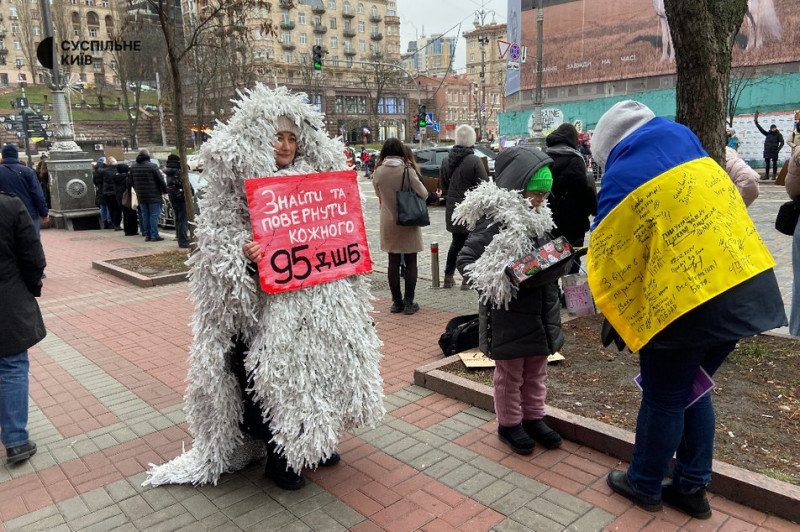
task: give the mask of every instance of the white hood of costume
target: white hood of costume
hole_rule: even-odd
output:
[[[198,249],[191,257],[190,296],[195,306],[192,322],[193,341],[190,349],[185,411],[193,441],[192,448],[165,465],[151,467],[145,484],[184,483],[216,483],[221,473],[235,470],[264,454],[264,442],[255,442],[241,432],[242,401],[238,383],[230,370],[228,358],[234,336],[241,334],[250,350],[245,359],[245,368],[252,376],[254,394],[273,433],[275,442],[295,471],[314,466],[334,452],[343,434],[361,425],[376,425],[384,415],[382,383],[379,370],[381,344],[372,322],[369,282],[361,275],[282,294],[267,294],[260,289],[257,279],[248,275],[242,245],[253,239],[243,180],[263,176],[303,174],[347,169],[341,142],[328,138],[322,115],[305,102],[305,93],[292,94],[284,87],[273,90],[260,84],[240,95],[229,122],[217,124],[210,139],[201,149],[208,184],[201,199],[196,233]],[[289,168],[278,171],[270,139],[275,139],[277,117],[286,115],[299,127],[297,159]]]

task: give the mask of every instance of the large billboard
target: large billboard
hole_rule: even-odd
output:
[[[558,86],[671,74],[675,72],[675,60],[662,0],[544,0],[543,55],[543,86]],[[792,62],[800,60],[800,12],[797,0],[749,0],[748,9],[733,49],[733,66]],[[535,88],[535,62],[529,59],[535,56],[537,36],[536,9],[529,9],[531,2],[524,2],[521,17],[521,44],[527,46],[527,62],[521,65],[521,89],[528,90]]]

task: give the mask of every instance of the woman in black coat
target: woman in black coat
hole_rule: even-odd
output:
[[[553,160],[551,167],[553,178],[553,188],[548,200],[556,227],[553,231],[553,236],[564,236],[573,247],[583,247],[586,233],[590,225],[590,216],[597,215],[597,195],[594,180],[588,177],[584,158],[578,148],[578,131],[572,124],[563,123],[555,131],[546,137],[547,153]],[[580,269],[580,261],[575,259],[571,273],[577,273]]]
[[[473,147],[476,139],[476,133],[470,125],[461,125],[456,130],[456,144],[442,163],[440,171],[440,185],[441,193],[446,199],[446,230],[452,234],[452,238],[445,265],[443,288],[451,288],[455,285],[454,277],[457,257],[467,239],[469,232],[463,225],[453,223],[452,218],[455,206],[462,202],[467,191],[488,180],[487,173],[482,161],[474,153]],[[462,289],[468,289],[468,284],[462,283]]]
[[[765,179],[769,179],[770,161],[772,164],[774,178],[777,178],[777,162],[780,151],[784,145],[784,141],[783,137],[775,124],[770,125],[769,131],[764,130],[758,122],[759,113],[757,110],[754,115],[754,121],[757,128],[765,137],[763,155],[766,164],[765,175]]]

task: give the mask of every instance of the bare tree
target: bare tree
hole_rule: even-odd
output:
[[[356,75],[361,83],[367,95],[367,110],[370,122],[370,130],[377,130],[377,125],[381,102],[390,88],[401,88],[403,80],[405,79],[405,74],[391,65],[382,61],[383,56],[379,54],[374,54],[370,61],[364,63],[367,67]]]
[[[181,63],[189,60],[194,49],[201,45],[227,39],[238,41],[248,41],[254,28],[250,21],[251,14],[255,14],[262,10],[271,11],[271,3],[263,0],[207,0],[202,3],[202,8],[192,12],[181,18],[181,10],[174,0],[128,0],[129,5],[145,6],[156,16],[161,29],[166,47],[166,57],[171,80],[173,111],[177,136],[177,147],[181,161],[181,172],[187,197],[187,217],[192,223],[195,216],[186,160],[186,133],[183,89]],[[268,17],[259,27],[262,33],[273,34],[273,29]],[[280,0],[282,7],[293,7],[291,0]],[[194,225],[190,223],[190,229],[193,239]],[[185,26],[186,21],[192,21]]]
[[[32,84],[37,84],[36,70],[37,72],[37,63],[36,48],[39,40],[41,40],[44,30],[41,26],[41,18],[39,11],[38,4],[32,4],[25,0],[17,4],[18,16],[22,22],[19,26],[15,39],[19,41],[21,47],[21,51],[30,76],[29,82]]]
[[[665,7],[676,56],[677,79],[676,88],[676,120],[686,125],[696,133],[705,149],[718,163],[725,164],[725,126],[728,102],[732,47],[747,8],[747,0],[698,0],[691,2],[680,0],[665,0]]]
[[[750,65],[745,67],[740,67],[731,71],[729,83],[729,93],[727,107],[728,125],[733,127],[733,120],[736,113],[741,96],[747,88],[758,82],[755,76],[755,68]]]

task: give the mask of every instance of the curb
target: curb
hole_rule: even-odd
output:
[[[800,524],[800,487],[787,483],[722,462],[713,460],[713,478],[709,491],[757,510],[769,513]],[[569,440],[629,462],[632,454],[635,435],[629,431],[546,405],[548,424]],[[494,412],[492,388],[449,373],[439,369],[460,360],[457,354],[416,368],[414,372],[414,383],[420,386],[485,410]]]
[[[112,264],[106,261],[92,261],[93,268],[115,276],[141,287],[148,287],[159,286],[181,282],[188,280],[188,272],[160,275],[152,277],[148,277]]]

